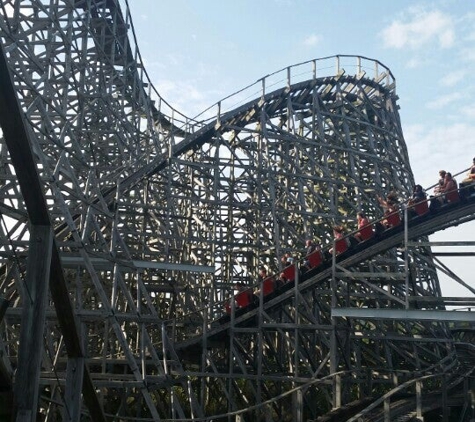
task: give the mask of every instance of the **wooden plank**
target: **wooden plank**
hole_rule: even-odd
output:
[[[72,358],[68,360],[66,379],[66,385],[64,399],[66,404],[63,409],[63,421],[72,422],[79,422],[81,417],[81,393],[82,389],[85,365],[85,360],[82,356],[81,358]]]
[[[51,227],[32,225],[31,231],[25,288],[26,294],[23,299],[23,308],[17,373],[14,388],[16,404],[18,411],[17,420],[35,422],[39,388],[39,380],[43,347],[43,340],[48,288],[48,282],[50,274],[51,256],[53,238]]]
[[[0,323],[2,322],[5,314],[9,306],[10,302],[10,301],[2,297],[0,297]]]

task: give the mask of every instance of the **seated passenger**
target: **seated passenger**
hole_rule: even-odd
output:
[[[316,243],[310,239],[307,239],[306,242],[305,259],[303,263],[301,268],[303,273],[318,265],[318,256],[320,256],[320,262],[321,260],[321,246]],[[313,252],[320,252],[316,254]]]
[[[247,287],[243,283],[239,282],[237,283],[236,283],[235,287],[237,291],[234,298],[235,300],[236,308],[242,308],[247,306],[251,304],[252,300],[252,292],[251,288]]]
[[[475,158],[473,158],[473,163],[467,174],[465,179],[460,183],[460,192],[464,197],[470,195],[475,189]]]
[[[422,201],[426,200],[426,195],[421,185],[418,184],[414,186],[412,195],[409,201],[408,205],[413,205]]]
[[[294,281],[295,279],[295,266],[287,266],[279,275],[279,276],[275,282],[275,285],[276,289],[279,289]]]
[[[306,242],[305,247],[306,245],[306,255],[309,255],[314,251],[321,248],[320,247],[320,246],[310,239],[307,239]]]
[[[276,281],[276,287],[279,288],[295,279],[295,270],[294,259],[289,253],[285,253],[281,258],[282,270],[279,277]]]
[[[283,269],[284,268],[290,265],[294,262],[294,258],[288,253],[286,253],[282,256],[281,261]]]
[[[257,279],[258,283],[261,283],[266,277],[267,279],[267,271],[265,267],[264,266],[260,266],[259,269],[259,271]]]
[[[224,303],[225,313],[230,314],[234,304],[235,309],[245,306],[250,303],[250,297],[247,292],[247,290],[245,286],[242,282],[234,283],[234,290],[232,293],[232,298]]]
[[[400,217],[398,211],[398,201],[397,196],[394,192],[390,192],[392,193],[388,194],[386,200],[378,196],[378,200],[384,210],[384,218],[381,222],[385,228],[390,228],[395,226],[400,223]]]
[[[254,295],[259,299],[261,291],[264,297],[274,292],[275,288],[274,278],[272,276],[268,276],[266,268],[263,266],[261,266],[259,272],[258,278],[259,286],[254,292]]]
[[[295,264],[291,264],[284,268],[281,274],[282,281],[285,283],[294,281],[296,276],[297,267]]]
[[[288,282],[288,281],[285,276],[283,272],[281,272],[275,282],[276,289],[278,289],[280,288]]]
[[[439,195],[440,191],[440,189],[444,186],[445,182],[445,178],[446,172],[445,170],[440,170],[439,173],[439,180],[437,185],[435,186],[434,191],[435,195]]]
[[[445,175],[445,179],[444,184],[439,191],[440,195],[438,198],[441,203],[454,203],[459,201],[458,188],[457,183],[449,171]]]
[[[341,226],[335,226],[333,227],[333,231],[335,246],[335,254],[337,255],[344,252],[348,249],[349,245],[349,241],[347,237],[345,237],[344,228]],[[333,254],[333,246],[329,251],[330,254]]]
[[[414,186],[412,195],[408,203],[409,213],[413,216],[422,215],[429,211],[427,200],[427,197],[421,185],[417,185]]]
[[[358,212],[357,215],[357,227],[359,231],[355,233],[354,238],[359,242],[361,242],[370,238],[373,236],[373,228],[369,220],[365,215],[363,212]]]

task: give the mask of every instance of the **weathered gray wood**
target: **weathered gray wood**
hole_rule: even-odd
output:
[[[10,301],[4,298],[0,297],[0,323],[3,319],[5,314],[7,309],[8,309],[10,302]]]
[[[31,147],[30,136],[25,120],[14,89],[14,84],[7,65],[7,57],[3,47],[0,43],[0,93],[0,124],[6,144],[18,177],[18,182],[27,209],[30,223],[45,227],[50,225],[49,217],[47,208]],[[50,289],[69,356],[82,356],[81,345],[72,307],[65,282],[58,251],[56,245],[50,247],[49,253],[53,252],[51,267]],[[84,391],[84,399],[90,411],[92,419],[96,421],[104,421],[105,418],[89,373],[88,368],[85,368],[86,379],[83,385]],[[23,391],[16,389],[21,394],[16,397],[23,401]]]
[[[18,410],[17,421],[35,421],[37,405],[41,365],[47,296],[50,271],[52,245],[53,239],[51,227],[32,225],[26,279],[26,294],[24,299],[21,334],[20,333],[19,363],[14,387],[16,404]]]
[[[246,263],[242,273],[250,275],[275,244],[279,252],[296,247],[307,233],[326,241],[329,223],[337,219],[352,223],[352,216],[363,204],[374,216],[379,211],[372,192],[392,188],[405,193],[413,180],[400,127],[394,88],[383,82],[389,73],[377,68],[374,80],[362,76],[359,58],[357,79],[343,73],[338,56],[338,75],[292,85],[294,69],[288,68],[285,88],[266,95],[264,77],[261,97],[228,114],[225,100],[216,119],[200,132],[201,121],[181,143],[177,132],[164,133],[162,121],[156,128],[146,123],[155,121],[158,113],[149,113],[150,98],[143,95],[143,85],[127,40],[128,16],[125,21],[115,2],[75,2],[66,4],[34,0],[14,3],[14,13],[7,7],[6,20],[0,19],[17,93],[28,116],[27,128],[33,135],[34,163],[41,172],[40,185],[50,196],[48,214],[53,219],[61,253],[79,255],[78,267],[71,260],[64,284],[61,261],[52,258],[51,290],[61,331],[47,327],[52,336],[62,335],[69,358],[84,356],[80,348],[87,346],[88,357],[101,362],[90,366],[94,379],[84,373],[83,387],[95,401],[100,379],[108,383],[132,380],[137,387],[136,409],[128,409],[130,384],[124,384],[120,395],[101,389],[108,412],[126,420],[129,414],[146,416],[144,403],[158,407],[157,413],[182,419],[198,411],[191,388],[228,399],[232,411],[242,404],[260,403],[280,389],[265,384],[267,371],[282,385],[298,374],[328,376],[329,337],[325,328],[309,333],[309,324],[325,327],[330,319],[329,296],[315,280],[271,305],[261,307],[270,323],[293,325],[293,332],[283,328],[271,331],[263,321],[255,330],[252,325],[232,330],[247,317],[234,317],[226,330],[233,331],[230,353],[207,349],[214,341],[224,343],[228,337],[202,339],[201,383],[186,381],[196,378],[196,366],[181,354],[170,357],[174,343],[208,331],[208,323],[219,314],[211,306],[227,296],[220,286],[228,284],[240,258]],[[410,344],[406,349],[381,334],[393,333],[393,323],[377,323],[382,354],[365,341],[358,341],[358,364],[347,358],[349,333],[334,323],[333,372],[339,369],[365,369],[367,354],[374,355],[368,362],[378,368],[397,369],[402,355],[411,368],[429,354],[437,364],[447,350]],[[172,292],[154,291],[147,306],[163,318],[167,315],[181,318],[163,326],[171,333],[164,356],[170,381],[182,385],[159,392],[148,376],[156,373],[145,353],[150,353],[158,368],[161,358],[154,349],[160,347],[156,326],[146,327],[150,336],[140,332],[140,318],[154,316],[128,288],[135,289],[134,269],[124,271],[133,259],[158,264],[140,268],[146,289],[161,284],[173,287]],[[338,306],[390,306],[390,298],[406,297],[409,284],[390,283],[389,297],[380,295],[389,283],[340,283],[334,283]],[[438,292],[435,278],[428,273],[414,280],[414,293],[423,296]],[[106,323],[84,325],[84,331],[78,331],[73,318],[86,312],[105,312]],[[370,263],[375,274],[400,268],[396,252],[386,260]],[[214,276],[182,271],[195,265],[211,266],[223,263]],[[179,285],[159,277],[164,271],[174,271],[178,282],[190,289],[190,293],[174,289]],[[79,278],[83,286],[73,312],[68,296]],[[127,362],[121,374],[107,372],[112,358]],[[23,189],[27,174],[21,171],[20,154],[11,154]],[[254,332],[261,336],[261,356],[256,369]],[[258,395],[249,385],[242,389],[240,379],[252,385],[263,385]],[[342,378],[343,400],[347,381],[361,386],[360,380]],[[25,202],[29,212],[35,213],[34,196]],[[78,248],[90,257],[87,265],[83,265]],[[139,369],[135,361],[143,355],[145,364]],[[357,323],[355,334],[370,327]],[[55,375],[64,371],[64,365],[55,365]],[[134,323],[120,324],[118,313],[123,317]],[[187,363],[178,373],[178,358]],[[207,307],[203,319],[195,310]],[[17,202],[23,204],[22,197],[15,190]],[[54,350],[64,360],[63,348]],[[275,90],[271,75],[267,87]],[[402,331],[410,340],[413,330]],[[144,182],[161,168],[166,170]],[[44,385],[56,383],[43,377]],[[7,132],[10,143],[18,140]],[[26,162],[29,174],[34,167]],[[8,259],[16,258],[14,249]]]
[[[60,262],[58,250],[56,246],[53,248],[52,263],[52,268],[50,280],[50,289],[58,319],[60,325],[62,330],[67,351],[69,357],[82,357],[84,354],[82,350],[81,342],[76,321],[71,302],[69,298],[66,283]],[[105,421],[105,417],[103,413],[102,407],[99,401],[86,363],[85,363],[83,383],[82,387],[84,396],[84,401],[89,410],[92,420],[100,422]]]
[[[78,422],[81,416],[81,405],[82,401],[81,396],[83,381],[85,364],[83,356],[80,358],[72,358],[68,360],[66,380],[66,387],[64,397],[65,404],[63,411],[63,421]]]
[[[32,419],[32,413],[31,411],[23,410],[19,410],[17,414],[16,421],[17,422],[29,422],[36,419]]]

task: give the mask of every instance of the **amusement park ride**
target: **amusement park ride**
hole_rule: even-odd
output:
[[[2,0],[0,10],[0,419],[23,421],[235,421],[474,421],[473,373],[475,366],[473,297],[442,297],[438,274],[451,274],[432,251],[428,235],[475,219],[475,193],[469,188],[453,192],[454,200],[440,204],[436,195],[416,207],[406,205],[414,182],[399,118],[394,76],[389,69],[376,60],[355,56],[337,56],[311,60],[273,73],[191,118],[174,109],[156,92],[144,68],[135,40],[127,2],[116,0]],[[378,225],[383,215],[376,196],[397,192],[401,203],[391,228]],[[359,210],[372,219],[370,234],[360,243],[349,243]],[[337,224],[348,227],[343,250],[333,238],[332,227]],[[304,241],[310,238],[323,245],[323,251],[305,258]],[[261,265],[273,276],[265,283],[256,279]],[[284,253],[298,256],[288,268],[279,262]],[[233,291],[238,282],[251,294]],[[473,293],[474,289],[462,280],[455,279]],[[302,272],[304,258],[312,265]]]

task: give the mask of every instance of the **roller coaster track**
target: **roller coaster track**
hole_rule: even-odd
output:
[[[395,421],[402,422],[422,418],[424,414],[437,410],[439,411],[438,417],[443,416],[444,420],[448,420],[449,407],[462,407],[466,402],[469,391],[463,385],[466,380],[466,375],[471,376],[474,370],[472,364],[467,373],[461,376],[448,373],[435,374],[415,378],[395,388],[378,399],[368,406],[362,411],[357,412],[351,417],[347,419],[347,422],[357,422],[363,420],[370,422],[376,422]],[[432,393],[423,397],[421,393],[421,387],[424,382],[431,382],[437,379],[441,379],[443,386],[443,393]],[[418,394],[413,394],[401,395],[405,390],[415,386]],[[470,344],[472,359],[475,355],[475,350],[474,345]],[[464,420],[467,416],[464,411],[460,416],[460,420]]]
[[[405,228],[404,223],[387,230],[380,235],[372,238],[348,250],[336,258],[335,264],[340,268],[349,268],[361,262],[367,261],[374,256],[396,247],[403,247],[405,240],[416,240],[434,233],[438,231],[443,230],[471,221],[475,219],[475,194],[464,201],[444,206],[435,213],[430,212],[422,216],[418,216],[409,220],[407,238],[405,234]],[[330,278],[335,270],[335,266],[328,262],[301,275],[297,283],[292,283],[292,286],[287,286],[286,290],[270,300],[263,303],[263,309],[267,310],[273,307],[278,307],[283,302],[293,298],[296,293],[296,289],[301,293],[314,288],[319,283]],[[212,329],[206,333],[210,340],[235,326],[244,325],[250,320],[255,320],[256,315],[263,310],[255,306],[249,306],[250,310],[244,313],[241,308],[233,323],[225,322],[212,325]],[[174,346],[177,351],[199,345],[203,342],[202,335],[179,343]]]

